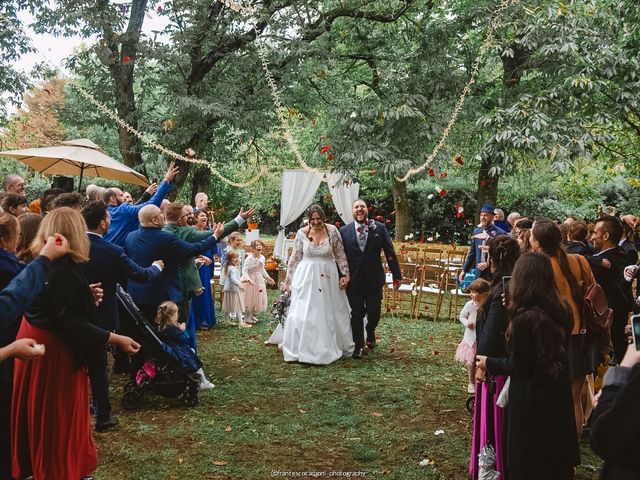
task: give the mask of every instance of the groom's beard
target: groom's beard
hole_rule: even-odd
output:
[[[362,217],[358,216],[355,218],[358,223],[363,224],[367,223],[368,218],[366,214],[365,216],[361,218]]]

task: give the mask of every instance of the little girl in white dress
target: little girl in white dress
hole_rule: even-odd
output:
[[[475,371],[476,343],[476,333],[475,326],[478,310],[483,304],[486,297],[490,290],[490,286],[489,282],[483,279],[476,279],[468,286],[471,296],[471,300],[467,302],[460,313],[459,320],[465,328],[464,336],[457,348],[455,355],[455,360],[466,365],[468,374],[468,385],[467,390],[469,394],[475,394]]]
[[[240,261],[237,253],[233,251],[228,253],[225,269],[225,277],[223,289],[223,297],[222,308],[225,322],[229,323],[232,318],[236,319],[240,328],[245,328],[252,326],[244,322],[243,318],[244,308],[244,304],[242,290],[244,288],[240,276]]]

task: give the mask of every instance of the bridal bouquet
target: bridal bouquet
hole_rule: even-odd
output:
[[[283,324],[287,315],[290,303],[290,294],[281,292],[278,296],[276,301],[274,302],[272,310],[272,315],[275,321],[281,324]]]

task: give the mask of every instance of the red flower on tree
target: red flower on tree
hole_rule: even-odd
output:
[[[334,155],[331,153],[329,153],[328,157],[327,157],[329,161],[333,160],[334,159]]]
[[[446,195],[447,191],[445,189],[441,189],[438,191],[438,195],[441,197],[444,197]]]
[[[428,173],[429,176],[433,177],[435,176],[435,172],[433,168],[429,168],[427,173]]]
[[[447,173],[445,172],[441,172],[440,174],[440,178],[443,179],[447,177]]]
[[[486,180],[482,179],[484,180],[480,180],[480,186],[484,187],[484,185],[485,187],[487,183]]]
[[[455,162],[460,165],[464,165],[464,161],[461,155],[460,156],[459,154],[454,157]]]
[[[331,146],[330,144],[323,145],[325,146],[320,147],[320,153],[323,154],[324,154],[330,150]]]
[[[131,57],[127,56],[126,55],[123,59],[123,62],[126,64],[130,63],[131,59]]]

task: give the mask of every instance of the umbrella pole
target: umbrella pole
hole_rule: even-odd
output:
[[[78,193],[81,193],[81,185],[83,177],[84,164],[81,164],[80,170],[80,174],[78,188]]]

